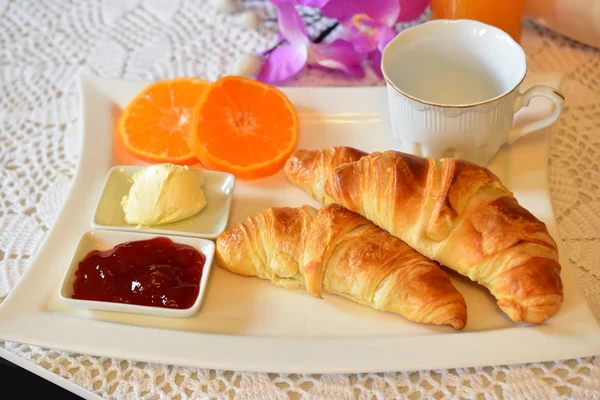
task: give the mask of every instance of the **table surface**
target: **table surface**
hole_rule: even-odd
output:
[[[157,80],[180,76],[195,76],[211,80],[233,72],[237,57],[264,49],[277,42],[274,23],[266,21],[255,31],[240,25],[241,14],[221,14],[206,1],[142,1],[82,2],[57,0],[50,2],[20,1],[0,1],[0,194],[0,300],[6,296],[22,274],[57,217],[68,191],[79,155],[63,144],[64,137],[79,134],[78,75],[87,74],[137,80]],[[377,374],[341,374],[327,375],[243,373],[173,366],[91,356],[9,342],[0,342],[3,348],[101,396],[111,398],[256,397],[260,395],[302,397],[324,396],[342,398],[381,396],[495,398],[594,398],[600,387],[600,356],[562,361],[509,366]],[[527,54],[530,73],[562,71],[567,75],[562,89],[567,98],[564,112],[552,129],[549,166],[552,202],[565,248],[596,317],[600,318],[600,147],[600,51],[568,39],[531,22],[526,22],[521,43]],[[316,69],[307,69],[286,84],[300,86],[348,86],[383,85],[382,81],[372,74],[359,81]],[[265,19],[274,17],[273,9],[260,0],[238,1],[240,7],[258,12]],[[316,21],[308,30],[322,30],[329,21]]]

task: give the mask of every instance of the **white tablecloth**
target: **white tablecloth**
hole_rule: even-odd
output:
[[[80,73],[140,80],[153,80],[182,76],[195,76],[211,80],[232,72],[237,56],[262,50],[277,41],[273,22],[265,22],[257,32],[239,25],[240,16],[218,13],[206,0],[184,1],[149,0],[63,1],[0,1],[0,299],[7,295],[19,278],[55,220],[67,194],[78,157],[63,146],[64,135],[78,135],[79,117],[77,78]],[[99,395],[112,398],[220,397],[295,396],[340,398],[398,396],[414,398],[464,397],[469,398],[550,398],[567,397],[588,399],[600,396],[600,357],[510,366],[378,374],[302,375],[245,373],[197,369],[89,356],[3,341],[3,347]],[[552,130],[550,168],[552,201],[567,252],[596,316],[600,317],[600,76],[600,53],[528,22],[522,39],[531,72],[566,72],[563,90],[567,97],[566,110]],[[372,74],[363,80],[349,80],[343,75],[308,69],[288,84],[299,85],[370,85],[383,83]],[[272,10],[259,0],[238,1],[239,5],[273,17]],[[310,29],[321,29],[328,23],[322,20]]]

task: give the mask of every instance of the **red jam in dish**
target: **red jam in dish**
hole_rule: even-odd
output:
[[[112,249],[104,251],[95,250],[91,252],[80,262],[77,270],[72,298],[77,299],[101,301],[179,309],[190,308],[197,299],[205,256],[191,246],[175,243],[167,238],[160,237],[152,239],[119,244]]]

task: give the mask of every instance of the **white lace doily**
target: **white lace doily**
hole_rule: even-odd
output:
[[[77,75],[88,74],[139,80],[152,80],[183,76],[196,76],[211,80],[231,72],[239,55],[263,50],[277,41],[272,22],[265,22],[257,32],[239,25],[240,15],[226,15],[215,11],[207,0],[177,1],[173,0],[21,1],[0,0],[0,298],[4,297],[14,285],[55,220],[68,191],[77,156],[66,151],[62,138],[78,132],[78,106]],[[588,399],[600,397],[600,357],[524,365],[379,374],[300,375],[241,373],[187,368],[89,356],[6,342],[4,348],[104,397],[114,398],[277,397],[379,398],[388,397],[429,398],[461,397],[470,398],[571,398]],[[529,22],[524,29],[523,45],[528,55],[530,72],[565,71],[567,78],[562,89],[567,97],[565,112],[552,130],[550,168],[552,201],[566,249],[596,317],[600,317],[600,146],[600,52],[567,39]],[[354,82],[339,74],[308,69],[289,83],[295,85],[365,85],[382,84],[374,75]],[[259,11],[263,17],[274,15],[260,0],[245,0],[237,5]],[[310,29],[322,29],[326,21],[320,21]]]

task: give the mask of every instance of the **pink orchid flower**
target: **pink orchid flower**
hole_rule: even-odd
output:
[[[349,40],[353,45],[355,50],[361,53],[366,54],[371,63],[372,68],[378,76],[382,77],[380,65],[381,61],[382,53],[385,47],[396,35],[396,30],[376,20],[372,19],[365,14],[357,14],[351,20],[346,29]]]
[[[282,82],[295,75],[308,64],[328,69],[338,70],[355,77],[364,77],[363,63],[368,59],[377,75],[382,76],[380,66],[383,49],[396,34],[395,27],[396,22],[410,21],[421,15],[429,3],[429,0],[270,0],[276,6],[280,32],[283,42],[272,50],[264,54],[264,62],[257,76],[258,80],[270,83]],[[296,6],[304,6],[320,8],[324,16],[337,19],[344,29],[339,39],[327,44],[314,44],[311,40]]]
[[[348,22],[356,15],[364,15],[369,18],[378,21],[387,26],[392,27],[396,22],[400,12],[400,4],[398,0],[329,0],[323,7],[321,11],[325,16],[337,19],[342,23]]]
[[[256,78],[261,81],[269,83],[276,83],[284,81],[300,72],[308,62],[310,49],[310,63],[323,68],[339,70],[356,77],[364,77],[364,71],[361,65],[367,56],[356,51],[350,43],[344,40],[338,40],[330,44],[313,44],[308,35],[303,21],[296,8],[297,5],[321,7],[329,0],[270,0],[276,6],[280,32],[285,42],[266,54],[263,64]]]
[[[426,0],[372,0],[368,1],[360,0],[330,0],[323,6],[322,11],[325,16],[338,19],[345,26],[347,40],[351,42],[357,52],[365,54],[370,61],[373,69],[380,77],[382,76],[380,64],[382,53],[386,45],[395,37],[396,33],[394,26],[399,21],[409,21],[419,16],[425,9],[430,1]]]
[[[391,28],[398,22],[409,22],[419,17],[425,10],[429,4],[429,0],[329,0],[323,2],[322,13],[326,16],[340,20],[342,22],[352,19],[355,15],[364,14],[370,18],[380,22]]]

